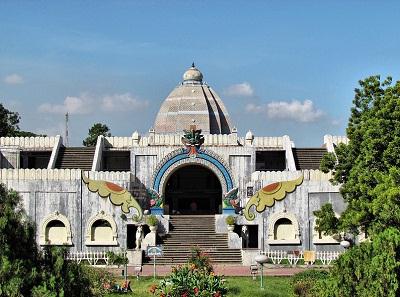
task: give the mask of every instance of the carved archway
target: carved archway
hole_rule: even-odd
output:
[[[220,181],[224,194],[232,190],[234,184],[231,172],[228,166],[222,158],[210,151],[206,150],[199,150],[196,157],[192,157],[188,154],[186,149],[179,149],[172,152],[162,159],[156,169],[152,179],[152,187],[161,197],[165,188],[165,182],[174,171],[185,165],[202,165],[214,172]]]
[[[234,189],[234,183],[230,168],[223,159],[212,151],[200,149],[194,155],[189,154],[187,149],[181,148],[172,152],[163,158],[156,168],[151,184],[151,191],[155,192],[154,196],[159,202],[157,207],[152,207],[151,211],[156,214],[163,214],[163,202],[166,182],[173,173],[184,166],[193,165],[199,165],[205,167],[213,172],[217,176],[222,188],[222,195],[221,200],[223,200],[228,193]],[[223,213],[233,213],[234,209],[230,205],[224,204]],[[230,198],[234,199],[236,196]]]
[[[39,244],[42,245],[72,245],[72,238],[71,227],[69,221],[66,216],[62,215],[57,211],[48,216],[44,219],[41,225],[40,231]],[[63,224],[57,228],[62,228],[62,225],[64,226],[63,234],[61,235],[59,239],[53,240],[49,239],[49,234],[50,228],[48,228],[49,224],[59,222]]]
[[[205,166],[191,163],[179,167],[170,174],[165,182],[165,188],[163,189],[164,205],[164,214],[206,215],[220,214],[223,208],[222,191],[220,180],[215,173]]]
[[[298,220],[294,214],[289,212],[276,212],[278,213],[274,213],[269,217],[268,222],[268,244],[300,244],[300,232]],[[291,224],[293,229],[293,236],[290,237],[292,238],[281,240],[282,239],[277,239],[275,238],[276,234],[275,234],[277,226],[277,223],[279,223],[279,220],[285,220],[283,219],[289,220]]]
[[[112,216],[107,214],[106,214],[103,210],[96,215],[90,218],[87,224],[86,230],[85,243],[86,245],[91,246],[95,245],[98,246],[114,246],[118,245],[117,236],[118,238],[117,230],[117,226]],[[96,240],[93,235],[94,230],[96,222],[102,222],[100,221],[104,221],[108,223],[110,228],[111,228],[110,237],[105,240]]]

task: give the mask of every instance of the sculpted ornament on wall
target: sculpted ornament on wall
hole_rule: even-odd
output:
[[[181,140],[183,144],[187,147],[188,151],[188,155],[195,158],[200,147],[204,142],[204,136],[201,134],[202,130],[196,130],[196,125],[192,125],[189,130],[182,130],[184,131],[184,135]]]
[[[262,213],[268,207],[272,207],[275,203],[275,201],[281,201],[286,197],[288,193],[294,192],[297,187],[302,184],[304,177],[302,174],[300,177],[294,180],[273,183],[266,186],[261,189],[254,194],[247,203],[244,210],[244,215],[247,220],[251,221],[255,219],[255,214],[249,211],[252,206],[255,206],[255,208],[258,213]]]
[[[143,216],[143,211],[139,204],[136,200],[127,189],[123,188],[116,184],[107,181],[99,180],[92,180],[85,176],[82,171],[82,180],[86,185],[89,191],[94,193],[98,193],[100,197],[104,198],[108,198],[112,204],[117,206],[121,206],[121,210],[125,213],[129,213],[131,208],[136,209],[137,213],[138,219],[141,220]]]

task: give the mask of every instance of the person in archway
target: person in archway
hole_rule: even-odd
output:
[[[191,204],[190,202],[190,211],[193,213],[197,212],[198,208],[197,204],[195,200],[192,200]]]

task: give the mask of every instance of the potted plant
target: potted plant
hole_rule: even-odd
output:
[[[157,230],[158,220],[156,216],[154,215],[150,215],[146,218],[146,222],[148,226],[149,224],[150,231],[155,232]]]
[[[225,218],[225,219],[227,226],[229,232],[233,232],[236,219],[234,216],[230,215]]]

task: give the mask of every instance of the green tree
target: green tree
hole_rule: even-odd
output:
[[[19,127],[20,117],[19,113],[10,111],[7,109],[0,103],[0,137],[22,137],[39,136],[36,134],[31,132],[21,131]]]
[[[20,119],[19,113],[10,111],[7,109],[0,103],[0,136],[3,137],[10,136],[14,136],[17,131],[19,131],[19,126],[18,126]]]
[[[34,225],[24,211],[18,194],[14,191],[9,191],[0,183],[0,297],[18,297],[23,296],[42,297],[83,296],[91,297],[104,296],[107,292],[102,284],[114,282],[111,275],[105,272],[99,271],[86,266],[65,260],[66,249],[57,247],[45,248],[42,254],[36,245]]]
[[[325,296],[399,296],[399,276],[398,269],[400,258],[400,152],[400,81],[393,84],[391,78],[381,81],[380,76],[372,76],[359,82],[360,88],[355,89],[355,95],[347,130],[349,141],[348,145],[341,144],[337,146],[334,153],[327,154],[323,159],[320,167],[324,172],[333,171],[333,183],[341,184],[340,192],[347,203],[347,207],[337,222],[332,223],[332,210],[329,206],[316,213],[319,230],[327,233],[340,232],[356,233],[363,232],[368,236],[369,242],[355,246],[338,261],[332,271],[331,284],[335,285],[338,292],[338,287],[342,286],[341,295],[332,290]],[[374,281],[374,277],[378,278],[379,282]],[[363,283],[362,287],[356,284]]]
[[[83,145],[87,147],[94,146],[96,145],[98,136],[102,135],[103,136],[107,137],[111,136],[111,133],[109,133],[109,129],[107,125],[99,123],[95,123],[89,130],[89,132],[88,137],[84,140],[83,141]]]
[[[37,281],[38,277],[38,271],[36,265],[38,257],[38,252],[35,243],[35,230],[33,224],[30,222],[22,208],[18,194],[14,191],[7,191],[4,186],[0,184],[0,296],[29,296],[30,290]]]

